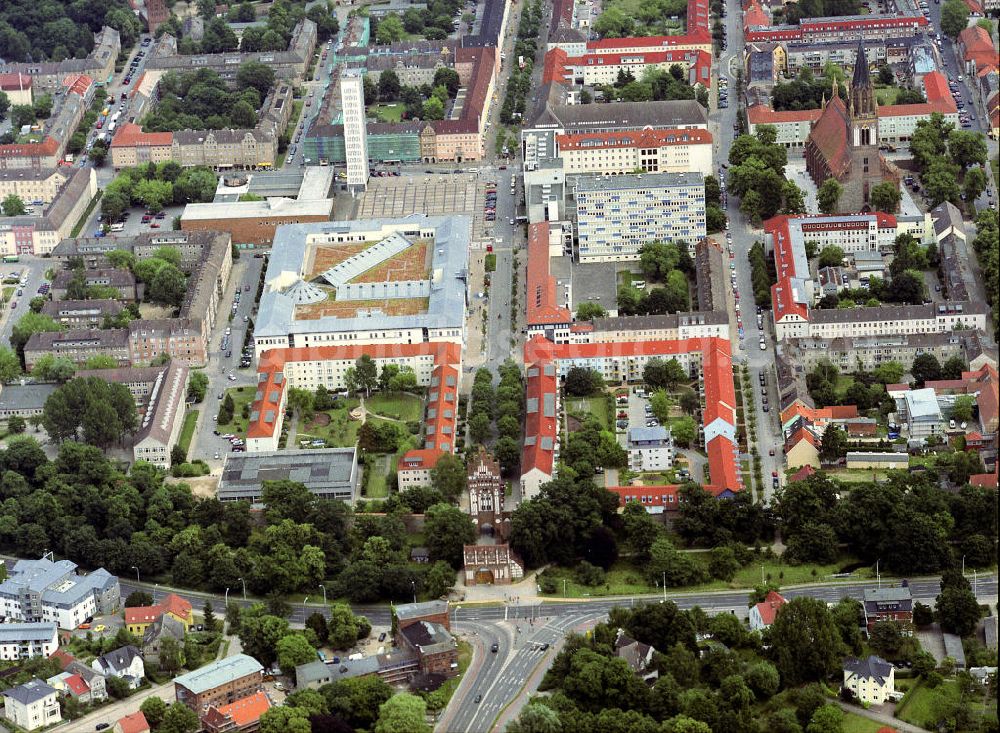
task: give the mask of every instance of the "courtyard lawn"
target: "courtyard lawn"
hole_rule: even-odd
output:
[[[401,122],[403,113],[405,109],[404,105],[396,103],[390,104],[379,104],[374,107],[372,111],[377,118],[379,122],[393,123],[397,123]]]
[[[886,87],[882,86],[876,86],[875,91],[877,100],[879,105],[894,105],[899,89],[893,86]]]
[[[610,429],[612,425],[608,412],[607,401],[603,395],[595,397],[579,398],[567,398],[567,413],[571,416],[583,421],[585,417],[589,415],[595,417],[605,429]]]
[[[350,411],[359,406],[359,401],[353,398],[340,401],[343,407],[316,413],[311,421],[304,424],[300,421],[297,432],[296,441],[323,440],[331,447],[354,447],[357,442],[357,435],[361,422],[350,417]]]
[[[377,415],[405,422],[412,421],[418,421],[422,418],[423,406],[421,397],[413,394],[402,392],[390,392],[386,393],[377,393],[366,399],[366,407],[368,411]]]
[[[935,728],[936,717],[934,711],[939,708],[940,701],[958,702],[960,694],[957,681],[952,679],[945,681],[936,688],[930,688],[921,683],[908,693],[905,699],[896,709],[896,717],[906,722],[931,730]]]
[[[731,582],[715,580],[695,586],[668,588],[668,593],[749,588],[761,583],[762,574],[765,579],[784,586],[823,582],[829,582],[833,574],[852,562],[851,558],[845,557],[839,563],[827,565],[806,565],[792,566],[773,560],[762,563],[753,563],[741,569]],[[547,571],[547,576],[556,577],[558,589],[551,597],[587,597],[652,594],[663,591],[655,584],[647,584],[642,570],[626,561],[618,561],[606,573],[605,585],[590,587],[576,583],[574,570],[554,566]],[[854,581],[872,576],[872,572],[865,567],[855,571],[850,580]],[[697,551],[706,563],[708,559],[706,551]],[[566,595],[563,594],[563,583],[566,579]]]
[[[190,444],[194,434],[199,414],[199,410],[192,410],[186,413],[178,443],[187,456],[189,450]]]
[[[219,423],[216,429],[221,433],[231,433],[245,437],[248,427],[248,418],[243,417],[243,408],[250,405],[253,401],[257,390],[249,385],[240,387],[227,389],[226,392],[232,396],[234,403],[233,420],[227,423]],[[216,412],[221,406],[222,401],[217,400]],[[207,400],[212,396],[206,396]]]

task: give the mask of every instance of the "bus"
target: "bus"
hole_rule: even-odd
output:
[[[19,255],[7,255],[2,257],[2,261],[4,264],[17,263],[19,262]]]

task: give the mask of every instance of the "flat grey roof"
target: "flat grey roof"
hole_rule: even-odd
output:
[[[358,475],[355,448],[329,448],[310,450],[290,450],[270,452],[228,453],[216,497],[222,501],[235,501],[239,500],[258,501],[262,495],[264,481],[289,480],[304,484],[312,493],[325,497],[353,501],[357,487]]]
[[[57,624],[49,622],[42,623],[8,623],[0,624],[0,641],[10,643],[20,641],[51,641],[57,634]]]
[[[195,694],[199,694],[254,673],[263,671],[263,666],[255,659],[245,654],[238,654],[212,663],[193,671],[175,678],[174,683],[180,685]]]
[[[47,399],[56,389],[58,385],[52,384],[32,384],[28,385],[5,385],[0,388],[0,412],[12,410],[41,409]]]
[[[699,172],[687,172],[677,173],[666,172],[662,173],[616,175],[614,176],[585,175],[577,177],[577,192],[626,190],[661,187],[670,187],[691,186],[704,187],[704,175]]]

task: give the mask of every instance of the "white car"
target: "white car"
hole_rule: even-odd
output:
[[[764,340],[760,340],[759,342],[759,346],[761,350],[766,350],[766,344]]]

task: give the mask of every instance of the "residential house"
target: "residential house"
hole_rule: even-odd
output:
[[[4,702],[3,716],[9,721],[29,731],[57,723],[62,721],[57,690],[38,679],[32,679],[24,684],[2,691]]]
[[[634,427],[629,430],[627,446],[629,461],[629,469],[635,472],[668,470],[673,466],[674,452],[672,437],[669,430],[659,425],[651,427]]]
[[[614,647],[616,656],[625,660],[631,670],[645,682],[650,684],[658,678],[658,671],[652,667],[652,658],[655,650],[652,646],[638,641],[627,636],[622,628],[618,628]]]
[[[78,675],[87,685],[90,690],[91,701],[102,701],[108,698],[106,687],[106,678],[101,674],[95,671],[89,666],[77,660],[69,653],[58,649],[49,657],[58,661],[65,675]]]
[[[211,705],[225,705],[254,694],[263,688],[263,667],[256,659],[244,654],[237,654],[211,663],[174,679],[176,701],[181,702],[200,715]]]
[[[397,630],[405,629],[408,625],[422,621],[440,624],[450,631],[449,603],[445,601],[436,600],[416,603],[397,604],[391,608],[396,621]]]
[[[157,604],[150,606],[125,608],[125,623],[128,631],[136,636],[141,637],[152,623],[165,614],[169,614],[189,628],[193,625],[193,611],[191,603],[173,593],[169,593]]]
[[[210,705],[201,717],[201,723],[206,733],[250,733],[259,729],[261,716],[270,709],[271,703],[264,690],[259,690],[253,694],[224,705]]]
[[[38,656],[48,657],[56,651],[59,645],[57,624],[50,622],[41,623],[8,623],[0,624],[0,660],[15,660],[26,659]]]
[[[438,449],[415,449],[409,451],[399,460],[397,468],[397,478],[399,487],[401,491],[411,488],[431,485],[431,473],[439,458],[446,452]]]
[[[128,684],[130,689],[136,689],[141,683],[145,675],[144,662],[139,649],[131,645],[127,645],[103,655],[94,660],[91,665],[94,670],[108,677],[114,676],[124,680]]]
[[[52,384],[12,384],[10,385],[0,385],[0,419],[7,419],[16,416],[26,419],[42,415],[47,398],[57,389],[58,385]]]
[[[869,633],[878,621],[887,620],[897,621],[903,628],[905,633],[910,634],[912,629],[913,601],[909,586],[903,585],[864,590],[863,602],[866,625]]]
[[[819,450],[821,446],[821,438],[817,438],[806,426],[800,426],[791,433],[785,442],[784,452],[787,468],[799,468],[805,466],[820,468],[820,459]]]
[[[150,727],[143,713],[141,711],[125,716],[117,721],[112,729],[112,733],[150,733]]]
[[[761,631],[773,624],[778,612],[787,602],[785,598],[775,591],[769,591],[763,601],[754,605],[750,610],[749,615],[749,623],[751,630]]]
[[[144,661],[149,664],[159,665],[160,653],[164,639],[172,639],[179,647],[183,647],[187,624],[169,613],[164,613],[154,620],[145,630],[142,641],[142,653]]]
[[[46,684],[50,685],[62,695],[66,696],[70,696],[78,700],[81,704],[87,704],[93,700],[90,687],[86,680],[78,673],[72,673],[67,670],[46,680]]]
[[[843,687],[849,689],[860,702],[872,705],[882,704],[895,692],[894,681],[894,666],[878,656],[871,655],[865,659],[849,658],[844,661],[843,668]]]

